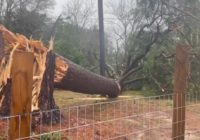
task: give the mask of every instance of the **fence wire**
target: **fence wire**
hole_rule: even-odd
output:
[[[46,111],[35,112],[30,114],[25,114],[21,115],[5,117],[0,117],[0,139],[4,140],[9,140],[9,121],[14,118],[18,120],[20,125],[21,118],[25,116],[30,115],[32,127],[30,129],[30,135],[29,139],[33,139],[35,140],[39,139],[44,140],[175,140],[179,137],[183,137],[181,135],[176,137],[172,138],[172,132],[173,100],[173,94],[163,95],[150,97],[136,98],[131,98],[127,99],[104,102],[74,106],[52,110]],[[198,94],[187,94],[186,97],[186,114],[185,123],[186,127],[184,137],[185,135],[185,140],[200,140],[200,102]],[[54,112],[59,112],[56,119],[59,119],[59,123],[54,122]],[[47,125],[46,120],[42,119],[46,114],[50,120]],[[17,129],[20,138],[20,132],[21,126],[19,125]],[[28,138],[21,138],[18,140],[23,140]],[[174,123],[180,123],[179,121]]]

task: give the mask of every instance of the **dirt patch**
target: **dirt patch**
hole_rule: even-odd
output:
[[[73,140],[170,140],[172,131],[172,103],[171,99],[149,98],[126,98],[124,97],[117,100],[108,100],[104,98],[100,98],[97,96],[76,95],[70,94],[73,96],[68,96],[66,99],[61,96],[58,97],[59,101],[63,100],[60,104],[60,111],[62,115],[60,117],[60,123],[55,125],[51,124],[46,125],[41,122],[32,130],[32,134],[34,137],[34,139]],[[186,127],[185,140],[200,140],[200,121],[198,121],[200,118],[200,103],[197,102],[192,105],[188,105],[186,113]],[[8,132],[8,125],[9,119],[0,122],[0,134],[3,139],[7,138]],[[82,96],[87,97],[83,100]],[[65,106],[61,105],[65,104]]]

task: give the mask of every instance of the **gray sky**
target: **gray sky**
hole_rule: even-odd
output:
[[[56,2],[55,10],[54,11],[55,15],[59,15],[61,13],[63,5],[65,4],[65,0],[55,0]]]
[[[107,32],[107,34],[108,34],[110,38],[114,39],[115,37],[115,35],[113,31],[113,28],[115,28],[117,24],[116,23],[118,22],[113,15],[109,14],[111,13],[111,8],[109,6],[110,3],[114,4],[118,2],[118,0],[104,0],[104,20],[105,32]],[[67,2],[69,0],[55,0],[56,2],[56,4],[53,14],[56,18],[62,11],[63,9],[63,7]],[[97,25],[98,27],[98,14],[97,12],[94,14],[90,22],[92,26],[93,25]],[[95,2],[96,1],[97,4],[98,0],[92,0],[91,1]],[[96,4],[96,8],[95,10],[97,11],[98,9]],[[86,0],[89,1],[90,1],[90,0]],[[83,1],[84,3],[84,0]]]
[[[55,0],[56,2],[56,4],[54,12],[55,15],[59,15],[60,14],[62,10],[64,5],[66,4],[67,0]],[[110,11],[110,8],[109,10],[108,6],[111,1],[113,3],[114,2],[115,4],[115,1],[117,2],[119,0],[109,0],[104,0],[104,12],[105,16],[109,16],[108,15]],[[96,2],[94,1],[96,1],[97,4],[98,0],[91,0],[92,1]],[[97,7],[96,8],[97,10]]]
[[[105,26],[108,26],[111,21],[114,17],[109,13],[111,13],[111,9],[108,7],[109,3],[109,2],[113,2],[114,1],[115,4],[115,1],[119,1],[118,0],[104,0],[104,18]],[[56,4],[53,14],[55,17],[59,15],[62,11],[63,9],[64,11],[63,7],[67,2],[69,0],[55,0],[56,2]],[[94,19],[97,25],[98,23],[98,15],[97,11],[98,9],[96,4],[95,9],[96,13],[93,16],[91,20],[91,22],[94,22]],[[91,1],[95,2],[96,1],[97,4],[98,0],[92,0]],[[86,0],[88,1],[90,0],[88,0]],[[83,1],[84,3],[84,0]]]

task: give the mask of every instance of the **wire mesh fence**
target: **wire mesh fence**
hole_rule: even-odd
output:
[[[34,112],[30,114],[26,114],[14,116],[4,117],[0,118],[0,139],[9,140],[9,123],[11,119],[15,119],[19,121],[19,125],[13,126],[15,130],[19,132],[19,136],[21,129],[20,122],[23,117],[30,115],[32,121],[31,122],[32,126],[30,132],[30,136],[29,138],[37,140],[37,139],[48,140],[118,140],[171,140],[171,139],[175,140],[177,137],[172,138],[172,128],[173,104],[173,94],[164,95],[138,98],[131,98],[120,100],[115,100],[90,104],[75,106],[46,111]],[[196,140],[200,139],[200,110],[199,112],[200,105],[199,94],[186,94],[186,119],[184,120],[186,125],[185,134],[185,140]],[[60,112],[58,114],[59,123],[54,122],[54,112]],[[50,121],[45,121],[46,118],[50,119]],[[20,138],[20,140],[28,139],[26,138]],[[178,121],[173,123],[179,123]]]

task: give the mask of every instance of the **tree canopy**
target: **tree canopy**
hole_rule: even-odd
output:
[[[48,10],[52,9],[54,5],[54,0],[1,0],[0,5],[0,22],[4,24],[6,27],[15,32],[23,34],[29,37],[40,38],[44,35],[43,32],[44,32],[48,22],[49,18]]]

